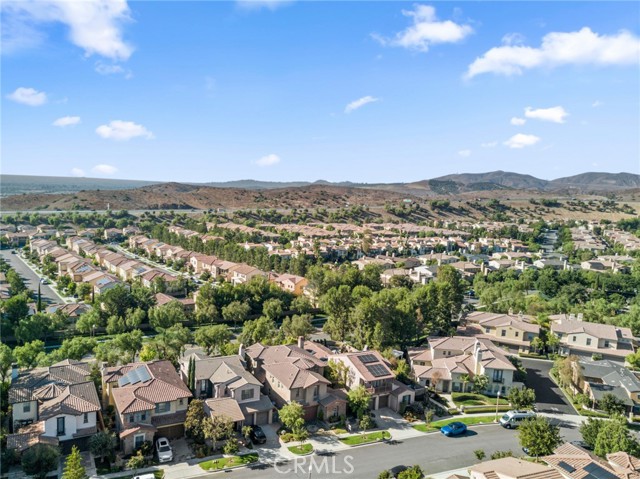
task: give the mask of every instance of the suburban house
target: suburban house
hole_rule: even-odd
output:
[[[285,274],[269,273],[269,281],[279,286],[283,290],[298,296],[303,294],[304,288],[308,282],[306,278],[299,276],[291,274]]]
[[[552,333],[556,335],[560,342],[559,353],[563,355],[591,356],[600,355],[604,359],[624,362],[625,357],[634,352],[633,335],[629,328],[605,324],[587,322],[582,320],[582,315],[562,315],[550,315],[551,324],[550,328]]]
[[[573,387],[577,392],[587,395],[592,401],[590,406],[598,410],[598,402],[607,394],[612,394],[623,402],[627,413],[640,414],[640,377],[619,363],[607,360],[595,361],[585,358],[572,363],[573,371]]]
[[[174,438],[183,436],[188,402],[192,395],[191,391],[185,385],[171,362],[166,360],[159,360],[150,362],[133,363],[121,366],[105,368],[102,372],[103,403],[115,406],[116,426],[124,453],[129,454],[140,447],[146,441],[152,441],[155,435]]]
[[[542,461],[552,467],[566,479],[637,479],[640,461],[623,452],[606,455],[606,461],[580,447],[567,442],[557,447],[552,455],[541,457]]]
[[[469,479],[564,479],[562,475],[554,469],[545,465],[513,457],[507,457],[479,463],[469,468]],[[454,476],[457,479],[466,479],[466,476]]]
[[[370,409],[375,410],[382,408],[389,408],[396,412],[403,412],[403,408],[415,401],[415,391],[398,381],[386,361],[377,350],[336,354],[331,357],[330,361],[339,362],[348,367],[346,386],[350,390],[362,385],[371,393],[371,404]]]
[[[489,340],[472,337],[454,336],[452,337],[433,337],[428,339],[429,346],[425,348],[417,348],[409,351],[409,356],[414,376],[421,386],[432,387],[437,391],[446,393],[457,392],[467,392],[471,390],[473,377],[479,375],[486,375],[489,381],[487,388],[484,392],[491,395],[505,395],[513,387],[522,387],[522,383],[514,381],[513,376],[516,368],[502,351]]]
[[[189,366],[192,359],[195,364],[195,381],[193,393],[195,397],[206,400],[205,404],[212,415],[223,415],[227,412],[233,412],[235,416],[231,416],[240,428],[244,425],[254,425],[271,424],[274,406],[269,398],[260,392],[262,385],[252,374],[245,369],[245,365],[239,355],[218,357],[209,357],[200,350],[188,350],[180,360],[180,374],[184,382],[188,383],[189,373]]]
[[[326,419],[346,414],[346,401],[343,396],[330,388],[330,383],[323,375],[327,357],[331,355],[331,351],[317,343],[305,340],[301,337],[296,345],[265,346],[257,342],[240,353],[246,358],[249,369],[262,384],[264,393],[279,407],[291,401],[299,402],[303,406],[305,413],[305,420],[314,420],[320,415]]]
[[[258,276],[267,276],[267,273],[259,269],[249,265],[245,264],[239,264],[229,270],[229,279],[233,285],[244,284],[250,281],[253,277]]]
[[[96,433],[102,421],[100,414],[101,404],[94,384],[90,377],[90,364],[82,362],[65,360],[48,367],[29,370],[19,373],[16,367],[12,371],[12,380],[9,392],[9,403],[12,407],[12,428],[14,433],[7,436],[7,448],[22,451],[38,443],[59,445],[68,453],[73,445],[85,450],[88,445],[88,439]]]
[[[515,353],[529,353],[531,350],[531,343],[535,337],[539,337],[540,332],[540,328],[535,322],[534,317],[523,315],[503,314],[475,311],[467,315],[464,321],[465,323],[464,334],[469,335],[473,335],[482,339],[488,339],[498,346],[505,348],[510,352]]]

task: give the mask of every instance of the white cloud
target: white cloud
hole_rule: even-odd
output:
[[[545,35],[539,48],[519,45],[508,45],[492,48],[478,58],[467,68],[466,77],[471,78],[482,73],[492,73],[506,75],[522,74],[527,69],[546,67],[551,68],[563,65],[596,65],[601,66],[638,64],[640,57],[640,38],[627,31],[622,31],[613,35],[600,35],[594,32],[589,27],[585,27],[575,32],[552,32]]]
[[[367,104],[379,101],[379,99],[371,96],[366,96],[359,99],[353,101],[346,105],[344,112],[346,113],[350,113],[362,107]]]
[[[105,164],[98,164],[92,168],[92,172],[97,174],[106,175],[111,175],[115,174],[118,170],[117,168],[111,165]]]
[[[52,124],[54,126],[63,127],[76,125],[80,123],[81,120],[79,116],[67,116],[56,119]]]
[[[519,134],[514,135],[503,143],[508,147],[514,149],[520,149],[525,147],[534,145],[540,141],[540,138],[534,135],[527,134],[523,134],[519,133]]]
[[[543,109],[533,109],[530,107],[525,108],[525,116],[529,118],[556,123],[565,123],[565,117],[570,114],[561,106],[554,107]]]
[[[255,161],[255,164],[261,167],[265,167],[272,166],[277,164],[281,161],[280,157],[275,154],[271,154],[264,156],[259,159]]]
[[[402,10],[402,14],[413,19],[413,25],[398,33],[392,38],[388,38],[372,33],[372,37],[384,46],[396,46],[426,52],[431,45],[445,43],[456,43],[462,40],[474,31],[469,25],[460,25],[450,20],[442,21],[438,21],[436,15],[434,7],[426,5],[415,5],[415,9],[410,11]]]
[[[47,101],[47,96],[45,92],[40,92],[32,88],[19,87],[12,93],[7,95],[7,98],[15,102],[31,106],[39,106],[45,104]]]
[[[96,129],[96,133],[103,138],[107,139],[111,139],[119,141],[129,140],[138,137],[143,137],[147,139],[153,139],[154,137],[153,133],[148,130],[143,126],[130,121],[115,120],[106,125],[101,125]]]
[[[601,100],[597,100],[593,102],[591,106],[594,108],[596,108],[604,105],[604,102],[600,101]]]
[[[526,119],[521,118],[517,117],[512,117],[510,121],[511,125],[513,125],[520,126],[525,124],[526,123]]]
[[[94,68],[96,72],[102,75],[124,75],[125,79],[129,79],[133,77],[132,71],[124,68],[118,64],[108,64],[101,61],[97,61]]]
[[[525,38],[522,34],[515,32],[513,33],[509,33],[504,35],[502,39],[502,43],[505,45],[516,45],[524,43],[525,39]]]
[[[124,41],[122,31],[122,25],[130,20],[130,11],[126,0],[84,0],[80,1],[58,0],[24,0],[19,2],[3,2],[2,8],[3,18],[3,23],[23,25],[23,27],[13,27],[12,32],[13,38],[8,38],[11,44],[25,42],[18,37],[35,29],[34,25],[42,23],[63,23],[69,28],[69,38],[72,43],[84,50],[87,56],[95,54],[116,60],[127,60],[133,52],[133,47]]]
[[[291,3],[293,3],[293,0],[237,0],[236,2],[239,7],[246,10],[258,10],[264,8],[269,10],[273,10]]]
[[[458,151],[458,155],[462,157],[467,157],[471,156],[472,152],[470,149],[466,149]]]
[[[481,147],[486,148],[493,148],[497,146],[498,144],[498,142],[496,141],[493,141],[489,142],[483,143],[482,142]]]
[[[75,177],[84,177],[85,175],[85,171],[79,168],[72,168],[71,171],[71,175]]]

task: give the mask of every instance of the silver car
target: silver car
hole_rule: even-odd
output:
[[[162,437],[157,439],[156,445],[158,456],[159,463],[170,462],[173,460],[173,452],[171,447],[167,438]]]

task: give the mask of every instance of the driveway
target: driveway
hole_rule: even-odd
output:
[[[576,415],[577,413],[558,386],[550,379],[549,374],[553,365],[552,361],[529,359],[531,358],[522,358],[521,361],[527,372],[526,386],[533,389],[536,393],[537,405],[537,410],[540,412]]]

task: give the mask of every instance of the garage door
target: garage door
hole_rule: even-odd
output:
[[[269,420],[269,411],[265,411],[267,412],[259,412],[257,415],[256,423],[257,425],[261,425],[268,424]]]
[[[387,395],[383,396],[379,396],[378,401],[378,408],[384,408],[388,407],[389,403],[389,396]]]
[[[166,437],[170,439],[179,438],[184,436],[184,424],[179,424],[177,425],[167,426],[158,428],[156,435],[158,437]]]

